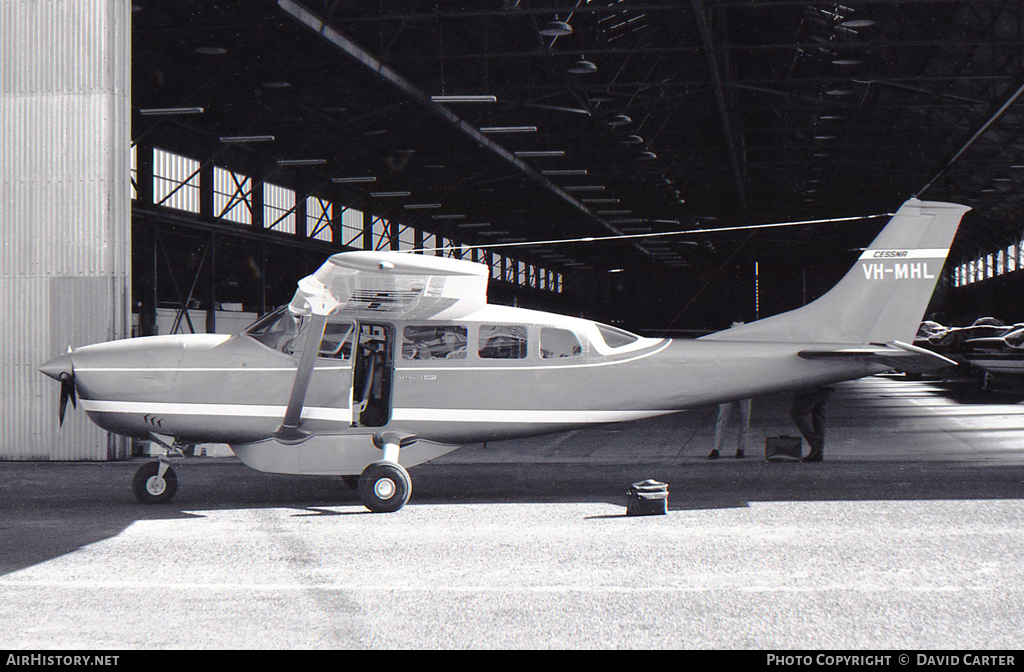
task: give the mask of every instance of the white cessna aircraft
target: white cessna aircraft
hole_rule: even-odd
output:
[[[228,442],[242,463],[267,473],[357,476],[361,500],[372,512],[397,511],[407,502],[412,488],[407,468],[452,451],[461,444],[557,432],[588,425],[644,418],[726,401],[856,379],[894,368],[915,372],[951,364],[948,359],[911,345],[966,206],[911,200],[904,204],[836,287],[805,307],[692,340],[645,338],[594,321],[486,303],[488,267],[467,261],[405,253],[356,251],[336,254],[300,283],[291,304],[260,319],[239,335],[178,335],[135,338],[80,347],[41,366],[39,371],[61,382],[60,418],[68,398],[81,404],[94,423],[113,433],[156,440],[166,445],[205,442]],[[142,466],[133,480],[133,491],[143,502],[165,502],[175,495],[177,479],[166,458]]]

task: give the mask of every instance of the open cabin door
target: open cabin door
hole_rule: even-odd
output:
[[[375,427],[383,426],[390,420],[391,410],[392,384],[394,376],[394,327],[388,324],[362,322],[357,325],[356,334],[358,339],[355,350],[352,383],[352,426]]]

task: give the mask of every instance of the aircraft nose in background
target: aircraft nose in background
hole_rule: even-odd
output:
[[[55,380],[59,380],[62,373],[72,374],[72,359],[70,353],[62,355],[50,360],[38,367],[38,371]]]

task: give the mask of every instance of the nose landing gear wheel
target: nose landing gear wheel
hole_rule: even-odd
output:
[[[156,504],[168,502],[175,496],[177,488],[177,480],[175,472],[169,466],[161,477],[159,462],[150,462],[139,468],[133,477],[131,489],[135,497],[141,502],[149,504]]]
[[[407,502],[412,490],[411,479],[407,471],[397,463],[380,461],[370,464],[362,473],[359,480],[359,494],[363,503],[370,511],[378,513],[399,511]]]

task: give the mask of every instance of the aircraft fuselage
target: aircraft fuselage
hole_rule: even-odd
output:
[[[537,320],[546,313],[491,306],[482,320],[433,323],[361,321],[390,331],[383,371],[376,372],[388,385],[378,416],[370,423],[360,420],[360,379],[366,376],[350,349],[347,357],[317,357],[302,415],[302,427],[315,434],[377,433],[392,430],[438,443],[459,444],[540,434],[588,425],[644,418],[741,397],[871,375],[885,367],[857,362],[808,361],[797,356],[804,344],[644,339],[609,348],[594,323],[553,315],[545,323]],[[235,336],[191,335],[141,338],[82,347],[72,354],[79,397],[90,418],[109,431],[142,438],[155,431],[188,442],[251,443],[269,438],[281,423],[299,359],[243,334]],[[450,328],[464,338],[456,356],[415,357],[406,336],[421,327],[435,334]],[[508,326],[526,339],[482,357],[485,336]],[[541,349],[547,330],[563,338],[576,337],[578,344],[554,357]]]

